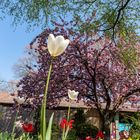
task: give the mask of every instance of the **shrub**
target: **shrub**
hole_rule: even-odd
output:
[[[74,116],[74,121],[75,119],[74,125],[73,129],[74,127],[76,137],[80,138],[84,138],[83,139],[87,136],[95,137],[98,131],[98,128],[95,126],[86,122],[86,117],[83,110],[77,110],[77,112]]]
[[[133,140],[134,138],[135,140],[138,139],[140,139],[140,113],[134,113],[130,118],[132,122],[132,126],[130,130],[130,134]]]

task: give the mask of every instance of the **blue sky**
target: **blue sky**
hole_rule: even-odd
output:
[[[31,42],[33,38],[41,32],[41,30],[39,27],[29,32],[27,32],[27,25],[17,25],[16,28],[16,30],[14,26],[12,26],[12,22],[10,18],[10,17],[7,16],[6,19],[2,20],[0,20],[0,80],[5,80],[7,81],[15,79],[15,76],[13,70],[13,65],[17,63],[18,59],[24,55],[24,48]]]
[[[7,81],[15,79],[15,77],[13,71],[13,66],[18,60],[18,59],[24,55],[24,48],[31,42],[33,38],[41,32],[42,31],[38,28],[34,29],[33,31],[27,32],[27,26],[25,25],[18,25],[15,30],[15,27],[11,25],[12,23],[12,22],[8,16],[6,19],[2,20],[0,20],[0,80],[5,80]]]

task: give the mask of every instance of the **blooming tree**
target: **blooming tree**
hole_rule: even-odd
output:
[[[120,54],[122,50],[118,47],[105,36],[100,36],[95,32],[85,33],[87,32],[81,33],[74,28],[74,23],[70,22],[69,24],[62,21],[62,23],[60,24],[54,22],[56,28],[52,29],[47,29],[35,38],[31,44],[30,43],[30,48],[34,50],[38,54],[38,58],[37,62],[38,66],[38,71],[34,72],[29,72],[29,74],[21,79],[18,85],[21,89],[18,91],[19,95],[29,98],[33,99],[29,101],[33,106],[41,104],[42,96],[43,95],[50,62],[51,62],[51,57],[47,49],[47,39],[50,33],[52,33],[55,35],[62,35],[66,38],[69,38],[71,41],[70,46],[66,49],[65,53],[58,57],[53,60],[53,65],[48,92],[48,98],[47,102],[50,107],[57,106],[62,98],[66,97],[69,89],[79,92],[78,99],[82,99],[88,105],[92,107],[97,109],[101,119],[102,123],[102,130],[108,134],[109,126],[110,123],[119,109],[123,108],[125,103],[133,103],[138,101],[138,97],[140,93],[140,83],[139,70],[131,71],[123,61]],[[121,41],[121,45],[125,44],[125,48],[130,48],[129,43]]]

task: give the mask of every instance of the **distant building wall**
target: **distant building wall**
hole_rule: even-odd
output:
[[[16,114],[16,110],[15,112],[12,107],[8,106],[0,105],[0,131],[11,131],[13,127],[13,125],[15,118]],[[67,108],[61,108],[57,109],[58,108],[54,109],[50,109],[48,110],[47,108],[47,112],[46,116],[48,121],[52,113],[54,113],[54,123],[55,123],[59,125],[62,118],[67,118]],[[90,109],[84,109],[85,115],[86,113],[87,121],[89,122],[98,128],[100,128],[100,121],[99,116],[96,110]],[[22,116],[22,120],[25,121],[33,121],[33,117],[32,119],[34,112],[33,112],[28,111],[31,109],[23,109],[23,111],[19,113],[19,116]],[[71,109],[71,113],[76,113],[76,110],[78,109]],[[21,108],[20,111],[22,110]]]
[[[96,126],[99,130],[101,127],[101,123],[99,114],[97,110],[93,109],[89,109],[84,112],[86,112],[87,120],[88,121],[93,125]]]
[[[97,127],[99,129],[101,128],[101,124],[100,117],[97,110],[93,109],[84,109],[84,112],[86,116],[87,122],[89,122],[93,125]],[[51,110],[47,110],[47,120],[48,120],[53,112],[54,112],[54,122],[58,124],[59,124],[62,118],[67,118],[67,108],[63,108],[58,110],[57,109],[53,110],[55,109]],[[71,112],[72,114],[76,113],[76,110],[78,109],[72,109]]]

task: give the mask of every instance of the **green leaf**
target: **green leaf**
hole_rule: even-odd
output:
[[[46,140],[51,140],[52,127],[52,125],[54,113],[50,116],[52,117],[50,118],[47,130],[46,135]]]

